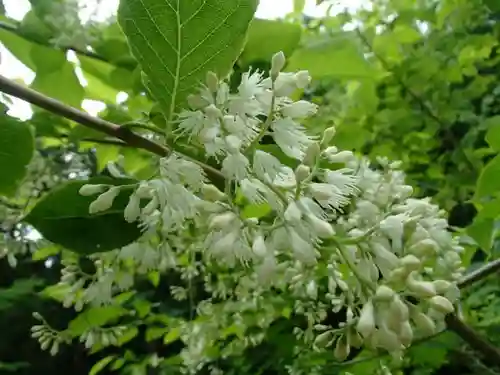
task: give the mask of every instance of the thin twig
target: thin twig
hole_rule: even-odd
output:
[[[476,282],[484,279],[490,275],[496,272],[500,272],[500,259],[497,259],[464,276],[461,280],[458,281],[457,286],[461,289],[465,288],[471,285]]]

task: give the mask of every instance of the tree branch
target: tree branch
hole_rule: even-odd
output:
[[[175,146],[170,149],[153,141],[149,140],[134,132],[127,126],[120,126],[97,117],[92,116],[75,108],[66,105],[52,98],[47,97],[29,88],[12,81],[0,75],[0,91],[18,98],[51,112],[72,120],[82,125],[122,141],[131,147],[148,151],[161,157],[168,156],[170,152],[174,151],[191,161],[201,166],[213,184],[220,188],[224,186],[224,177],[218,169],[212,166],[199,161],[195,158],[181,151],[177,151]]]

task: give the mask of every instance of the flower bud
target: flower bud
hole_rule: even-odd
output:
[[[393,320],[396,320],[402,322],[408,320],[409,316],[409,308],[399,296],[396,296],[392,301],[389,308],[389,314]]]
[[[411,345],[413,338],[413,330],[409,321],[405,321],[401,323],[399,334],[398,336],[403,346],[408,347]]]
[[[440,294],[444,294],[449,290],[452,285],[451,283],[445,280],[434,280],[433,283],[437,293]]]
[[[120,188],[115,186],[111,188],[106,192],[98,196],[98,198],[91,203],[89,207],[89,213],[92,214],[100,212],[105,211],[112,207],[114,200],[120,192]]]
[[[259,257],[263,257],[267,255],[267,248],[265,242],[265,241],[262,235],[258,235],[254,240],[252,247],[253,253]]]
[[[310,175],[311,172],[309,167],[305,165],[301,164],[296,168],[295,172],[295,176],[298,184],[299,183],[300,183],[307,179]]]
[[[241,140],[237,137],[233,135],[230,135],[225,138],[228,151],[232,154],[238,153],[241,147]]]
[[[430,306],[436,310],[444,314],[448,314],[453,312],[454,310],[453,304],[447,299],[445,297],[437,295],[437,296],[432,297],[429,301]]]
[[[408,252],[420,257],[427,255],[431,255],[435,254],[435,253],[439,247],[437,243],[433,240],[429,238],[420,241],[416,243],[408,248]]]
[[[131,223],[137,220],[141,213],[140,200],[140,199],[137,195],[133,194],[129,197],[129,201],[124,211],[124,217],[127,222]]]
[[[204,108],[204,111],[207,115],[208,116],[215,119],[220,118],[223,116],[221,110],[214,105],[215,104],[211,104]]]
[[[154,196],[147,205],[143,208],[142,213],[145,216],[149,216],[154,213],[154,211],[158,208],[159,204],[158,198],[155,196]]]
[[[344,150],[345,151],[341,151],[334,154],[327,155],[327,160],[331,163],[345,163],[353,159],[354,155],[352,151]]]
[[[79,190],[79,194],[83,196],[89,196],[102,193],[107,187],[108,189],[108,185],[104,185],[100,184],[95,185],[89,184],[84,184]]]
[[[284,216],[285,220],[291,222],[298,222],[300,221],[302,217],[302,213],[295,202],[291,202],[285,211]]]
[[[318,292],[317,286],[315,281],[313,280],[312,280],[307,284],[306,289],[306,293],[308,297],[315,300],[318,296],[317,292]]]
[[[218,189],[218,188],[211,184],[204,184],[202,187],[202,192],[204,199],[205,199],[212,202],[220,201],[224,201],[226,199],[226,195]]]
[[[425,336],[429,336],[435,333],[436,331],[436,326],[433,320],[426,315],[420,312],[418,312],[412,316],[412,320],[414,321],[415,325]]]
[[[198,110],[203,108],[207,106],[209,103],[199,95],[190,94],[187,98],[187,102],[190,108],[194,110]]]
[[[308,215],[307,218],[309,222],[310,222],[315,233],[318,237],[323,238],[328,238],[332,237],[335,233],[335,232],[331,225],[327,222],[321,219],[320,219],[313,215]]]
[[[115,163],[110,161],[111,162],[108,162],[106,166],[108,171],[111,176],[115,178],[119,178],[123,177],[123,175],[120,171]]]
[[[395,295],[395,293],[392,289],[387,286],[383,285],[380,285],[377,289],[376,291],[375,298],[377,301],[384,302],[388,302],[392,301]]]
[[[233,221],[237,219],[237,215],[232,212],[225,212],[212,218],[210,222],[209,227],[211,229],[222,229],[231,224],[232,224]]]
[[[369,337],[373,333],[375,329],[375,324],[374,307],[372,302],[368,301],[363,307],[356,327],[357,332],[358,332],[365,338]]]
[[[328,345],[328,344],[332,338],[333,334],[332,335],[332,331],[328,330],[328,331],[323,332],[316,337],[314,341],[314,344],[320,347],[324,347]]]
[[[286,58],[283,52],[281,51],[273,55],[271,62],[271,66],[270,75],[272,80],[274,81],[284,67],[286,62]]]
[[[408,290],[416,295],[421,298],[425,298],[432,297],[436,295],[436,291],[434,286],[432,282],[422,281],[418,281],[414,279],[414,271],[407,277],[406,283]]]
[[[339,361],[344,361],[348,356],[350,352],[350,348],[345,337],[343,336],[337,340],[336,346],[334,352],[334,357]]]
[[[385,349],[389,352],[393,352],[397,351],[401,349],[401,343],[397,335],[392,331],[384,327],[378,330],[375,335],[377,345]]]
[[[312,167],[315,165],[317,157],[319,156],[321,152],[319,144],[316,142],[312,142],[307,149],[302,164]]]
[[[404,257],[400,260],[401,264],[401,266],[405,267],[407,270],[411,271],[415,271],[419,269],[421,265],[421,261],[416,257],[415,256],[410,254]]]
[[[218,89],[219,83],[219,81],[217,75],[213,72],[209,71],[206,76],[206,83],[208,88],[212,93],[216,93]]]
[[[332,126],[332,127],[327,128],[323,133],[323,135],[320,144],[322,149],[326,148],[336,134],[336,128]]]

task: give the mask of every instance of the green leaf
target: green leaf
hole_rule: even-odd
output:
[[[26,216],[25,221],[34,226],[46,239],[62,246],[72,251],[83,254],[89,254],[108,251],[122,247],[140,238],[141,232],[136,223],[128,223],[124,220],[123,213],[132,189],[123,189],[114,202],[113,206],[110,210],[94,215],[89,214],[89,205],[97,196],[84,197],[79,194],[79,189],[85,184],[98,184],[123,185],[135,183],[135,180],[125,179],[113,179],[105,177],[98,177],[85,181],[74,181],[68,182],[53,190],[37,203],[30,213]]]
[[[96,363],[94,364],[89,373],[89,375],[96,375],[100,372],[110,363],[117,357],[113,355],[111,355],[106,357],[105,357],[100,360]]]
[[[137,336],[139,332],[137,327],[130,327],[118,338],[117,342],[117,346],[122,346]]]
[[[26,174],[28,166],[33,156],[35,147],[34,142],[34,136],[31,127],[26,123],[5,115],[0,116],[0,169],[2,176],[0,179],[0,195],[4,195],[9,196],[14,195],[19,185],[22,181]]]
[[[251,204],[244,207],[242,214],[243,218],[247,219],[250,218],[261,218],[265,216],[271,212],[272,210],[271,206],[267,203],[262,203],[264,204]]]
[[[91,329],[98,328],[115,321],[119,318],[127,314],[128,310],[120,306],[95,306],[87,309],[82,312],[68,324],[68,330],[72,336],[76,337]]]
[[[470,237],[472,237],[481,248],[481,249],[487,253],[489,253],[493,244],[494,224],[495,223],[494,219],[482,218],[476,218],[472,224],[467,228],[467,232]]]
[[[500,191],[500,178],[497,177],[500,176],[500,155],[498,155],[488,162],[482,170],[477,183],[475,195],[475,199],[479,199],[487,196],[494,195]]]
[[[311,75],[314,79],[318,79],[327,77],[350,78],[370,78],[374,79],[375,70],[364,57],[362,51],[358,46],[351,33],[344,32],[335,36],[321,37],[316,38],[306,46],[295,51],[289,60],[286,70],[289,71],[308,70]]]
[[[301,38],[302,30],[299,25],[282,21],[259,19],[255,19],[251,24],[248,33],[247,42],[243,52],[239,59],[241,66],[248,66],[255,62],[260,61],[270,62],[273,55],[281,50],[289,58],[298,46]]]
[[[31,50],[31,59],[35,65],[36,76],[31,86],[31,88],[45,95],[58,100],[73,107],[80,107],[85,94],[85,90],[81,85],[76,75],[74,65],[68,61],[64,52],[40,45],[34,45]]]
[[[491,147],[496,150],[500,152],[500,116],[495,116],[487,119],[481,124],[481,127],[487,129],[486,140]]]
[[[145,338],[147,342],[152,341],[157,339],[161,337],[167,333],[169,329],[170,328],[153,327],[146,329]]]
[[[257,0],[193,0],[189,1],[169,0],[121,0],[117,18],[128,39],[132,51],[146,75],[145,83],[159,102],[167,119],[172,119],[175,110],[184,104],[186,98],[203,82],[208,71],[213,71],[221,77],[228,76],[244,44],[246,32],[256,10]]]
[[[168,344],[173,342],[180,338],[181,334],[181,332],[179,328],[173,328],[164,336],[163,341],[164,344]]]
[[[31,48],[34,44],[19,36],[11,32],[1,29],[0,30],[0,40],[5,47],[22,63],[27,67],[32,70],[37,69],[31,58]]]
[[[68,293],[72,293],[71,288],[71,286],[66,284],[56,284],[48,287],[43,290],[39,293],[42,297],[55,300],[62,303],[68,294]]]
[[[33,253],[32,258],[35,261],[45,260],[51,256],[55,255],[60,253],[61,249],[57,246],[53,245],[49,245],[38,249]]]

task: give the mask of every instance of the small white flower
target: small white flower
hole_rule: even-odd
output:
[[[204,127],[205,121],[205,115],[200,111],[183,111],[178,115],[179,119],[179,123],[177,131],[182,135],[187,134],[197,136],[201,131]]]
[[[129,199],[129,201],[124,211],[124,217],[127,222],[131,223],[137,220],[141,213],[140,200],[140,199],[136,194],[132,194]]]
[[[267,182],[272,182],[283,171],[284,165],[274,156],[268,153],[261,150],[256,150],[254,154],[253,161],[253,170],[260,179]]]
[[[299,89],[303,89],[307,87],[311,82],[311,77],[308,71],[298,71],[294,76],[295,81],[297,86]]]
[[[240,181],[246,178],[248,174],[249,161],[243,154],[239,153],[233,154],[228,154],[224,160],[222,164],[222,173],[228,178],[235,180]]]
[[[276,143],[285,154],[290,157],[298,160],[302,159],[308,147],[314,140],[305,133],[305,129],[290,118],[281,118],[272,123],[273,137]]]

